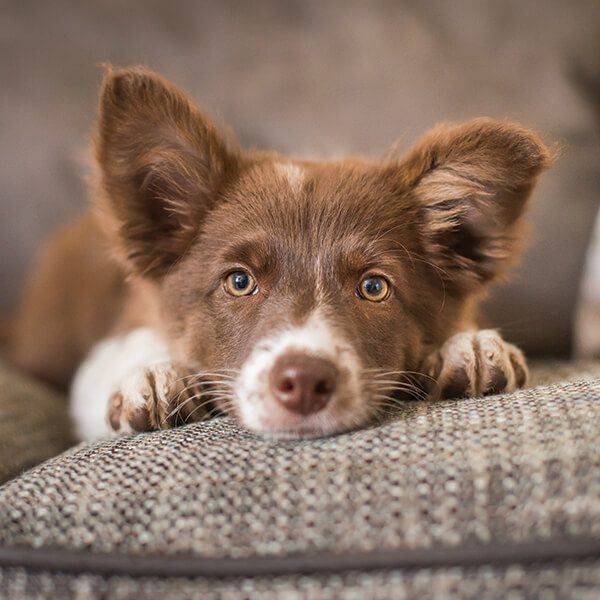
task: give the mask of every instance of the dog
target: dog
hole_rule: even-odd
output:
[[[478,305],[493,283],[504,278],[524,245],[527,202],[541,172],[552,163],[551,153],[534,131],[512,123],[483,118],[460,124],[438,124],[405,155],[378,161],[351,159],[320,162],[290,159],[273,152],[242,149],[230,134],[223,133],[180,89],[145,68],[106,68],[93,143],[95,169],[90,183],[93,209],[60,233],[44,248],[8,334],[6,353],[13,363],[57,386],[71,389],[71,410],[80,439],[167,428],[227,412],[252,432],[281,437],[308,437],[332,434],[363,426],[410,398],[458,398],[511,391],[526,384],[528,373],[523,353],[493,329],[478,329]]]

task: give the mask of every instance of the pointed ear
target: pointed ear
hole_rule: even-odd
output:
[[[517,125],[488,119],[479,119],[460,125],[440,125],[427,134],[404,158],[400,166],[403,180],[402,189],[413,197],[422,215],[422,238],[427,258],[440,268],[450,285],[465,291],[473,291],[480,285],[502,276],[521,248],[524,236],[522,219],[527,201],[539,175],[552,161],[550,153],[535,133]]]
[[[214,207],[220,189],[237,168],[238,153],[182,92],[157,75],[143,68],[119,69],[115,70],[108,68],[100,93],[100,103],[94,147],[99,173],[98,190],[100,210],[116,242],[127,267],[133,272],[157,278],[183,255],[198,233],[205,215]]]

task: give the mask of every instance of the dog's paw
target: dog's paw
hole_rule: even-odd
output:
[[[107,419],[110,426],[115,432],[122,434],[170,428],[201,417],[202,403],[202,391],[199,384],[195,383],[188,373],[170,363],[166,362],[146,367],[135,369],[122,381],[118,389],[111,397],[108,404]]]
[[[423,370],[433,383],[429,388],[430,398],[455,398],[479,396],[512,391],[526,384],[528,377],[528,371],[523,354],[517,347],[504,341],[496,330],[481,330],[457,334],[447,340],[440,350],[430,355],[424,364]]]

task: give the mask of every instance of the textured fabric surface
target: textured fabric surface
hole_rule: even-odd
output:
[[[562,383],[575,382],[582,380],[600,379],[600,360],[596,359],[569,361],[551,360],[539,360],[529,361],[530,375],[527,388],[531,388],[553,384]]]
[[[596,600],[600,586],[600,561],[581,564],[542,565],[527,568],[517,564],[502,568],[488,566],[471,569],[458,568],[362,573],[355,572],[321,577],[297,576],[266,578],[219,580],[204,579],[107,577],[88,575],[73,576],[43,573],[29,573],[22,569],[0,569],[0,596],[9,600],[27,598],[112,598],[185,599],[239,598],[258,597],[262,599],[363,599],[442,598],[454,597],[479,599],[484,598],[572,598]]]
[[[600,379],[600,360],[589,359],[591,360],[565,361],[555,360],[529,361],[530,375],[528,384],[528,388],[559,383],[575,382],[581,380]]]
[[[4,366],[0,362],[0,483],[35,465],[48,458],[54,456],[69,447],[72,443],[66,398]]]
[[[73,442],[69,420],[67,399],[0,362],[0,484],[68,448]],[[572,381],[583,378],[600,377],[600,361],[580,361],[571,363],[562,361],[542,361],[532,365],[531,386],[562,381]]]
[[[534,365],[532,383],[563,382],[486,399],[405,403],[396,416],[379,426],[322,440],[283,442],[262,439],[240,430],[228,417],[173,430],[78,446],[0,487],[0,547],[38,548],[50,561],[64,549],[81,552],[85,565],[76,572],[33,567],[31,562],[0,562],[0,598],[294,598],[551,597],[597,598],[600,593],[600,563],[597,554],[575,560],[544,555],[540,547],[564,548],[564,539],[600,538],[600,380],[599,363]],[[443,566],[391,566],[387,569],[345,568],[332,572],[229,577],[163,575],[146,570],[134,576],[121,553],[143,557],[185,554],[190,558],[240,557],[273,565],[272,557],[331,552],[343,563],[345,553],[388,550],[406,553],[412,549],[444,554]],[[10,434],[32,440],[65,422],[63,399],[52,397],[41,420],[22,421],[27,411],[18,410]],[[40,397],[40,388],[0,371],[4,406],[24,407]],[[505,542],[534,546],[535,560],[510,553],[508,561],[489,560]],[[120,572],[101,570],[90,552],[117,553]],[[471,546],[482,547],[475,565],[454,559]]]
[[[242,431],[228,417],[173,430],[111,440],[76,448],[0,487],[0,543],[9,545],[48,546],[139,554],[187,553],[208,557],[264,556],[323,551],[343,552],[515,542],[600,535],[600,380],[582,380],[492,397],[455,401],[406,403],[395,418],[379,426],[326,439],[289,442],[266,440]]]

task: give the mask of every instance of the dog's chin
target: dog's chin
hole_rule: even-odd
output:
[[[280,427],[273,425],[260,427],[244,425],[248,430],[263,437],[279,440],[290,440],[315,439],[333,436],[347,432],[357,427],[348,425],[344,426],[325,428],[321,428],[305,426],[301,426],[289,428],[284,426]]]
[[[306,416],[293,413],[284,409],[275,407],[270,410],[255,411],[251,410],[235,410],[236,417],[242,426],[254,433],[268,438],[288,440],[299,439],[310,439],[333,436],[356,429],[366,424],[369,420],[369,415],[363,413],[355,414],[351,411],[332,410],[328,407],[316,413]]]

